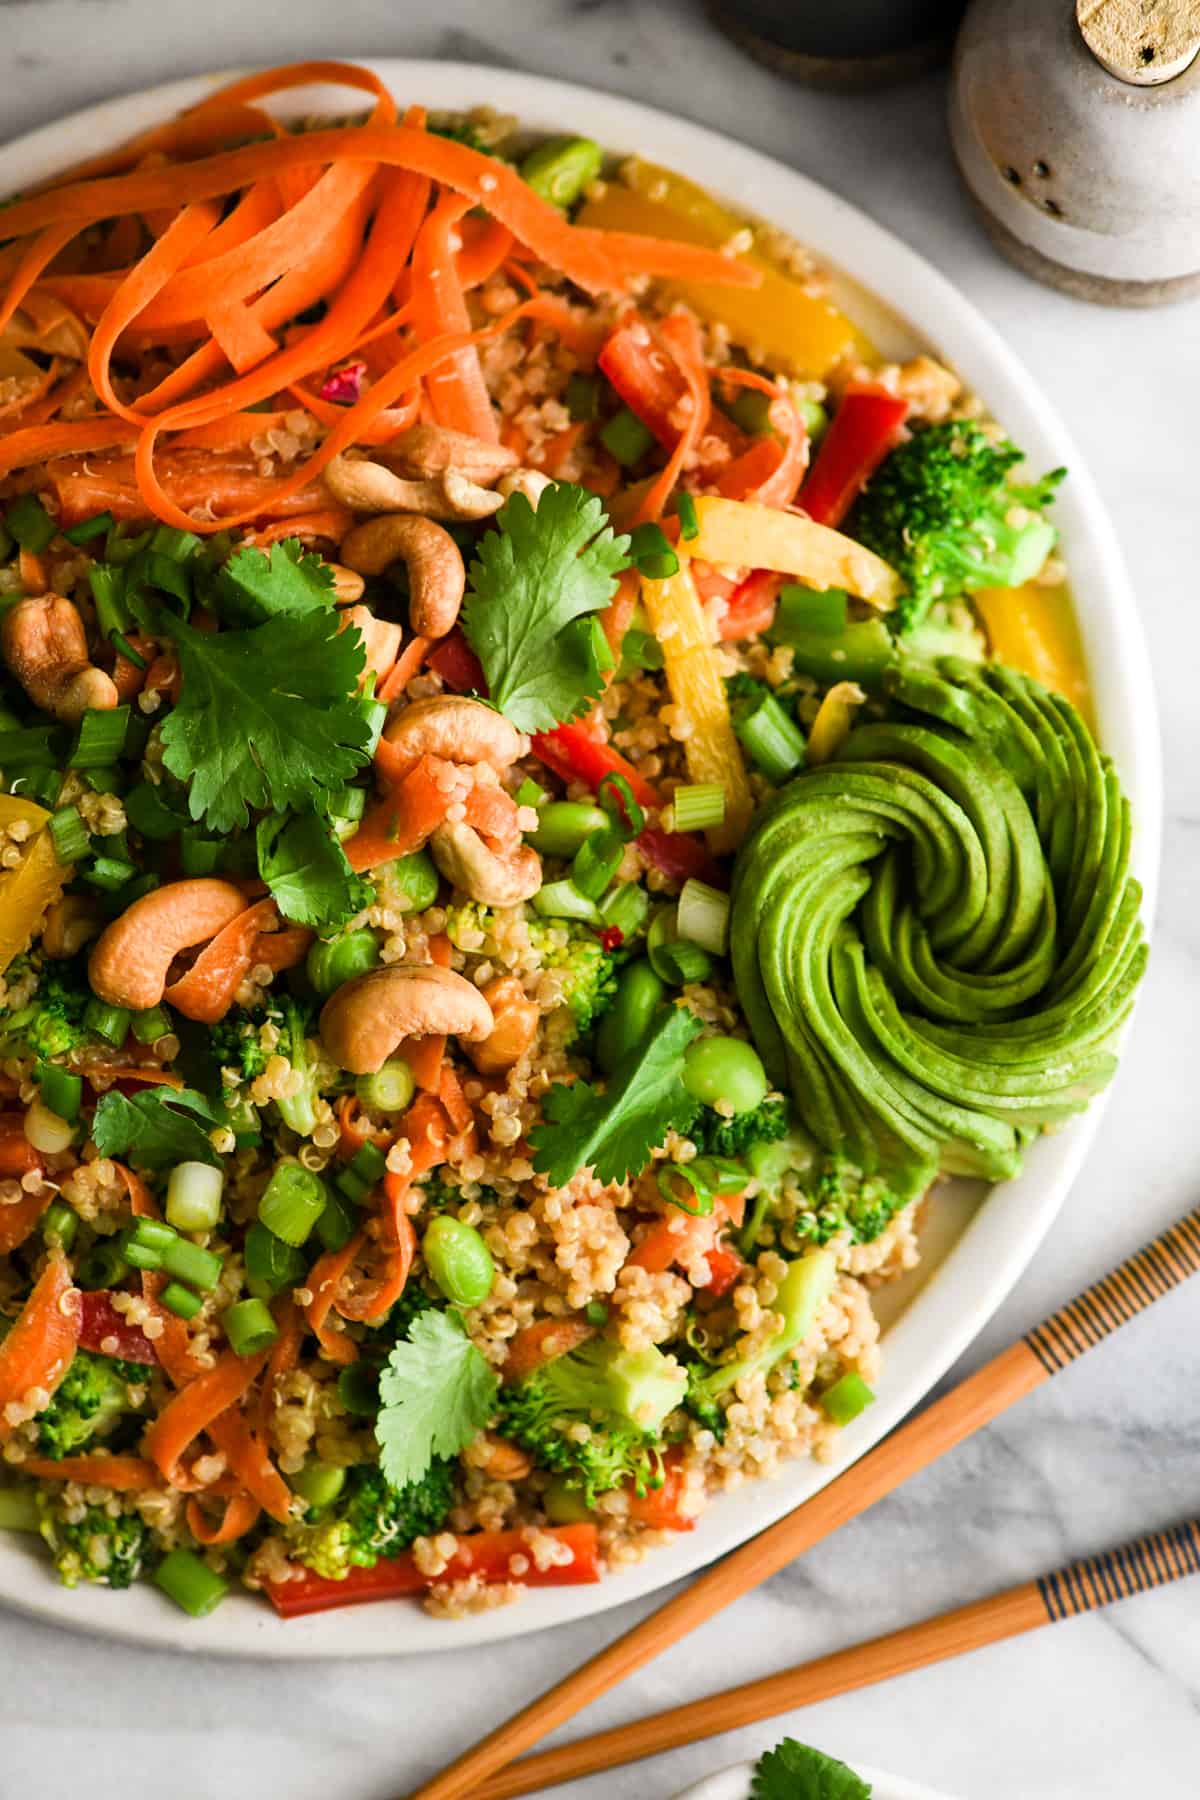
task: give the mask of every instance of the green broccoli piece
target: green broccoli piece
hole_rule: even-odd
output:
[[[840,1155],[825,1160],[812,1189],[811,1204],[795,1216],[795,1230],[821,1245],[848,1231],[853,1244],[869,1243],[881,1234],[895,1215],[917,1197],[925,1183],[918,1179],[912,1187],[896,1186],[879,1175],[867,1175],[848,1159]]]
[[[448,905],[445,910],[445,932],[455,947],[466,950],[478,950],[480,936],[485,941],[492,939],[495,928],[495,911],[482,903],[473,900]]]
[[[609,1007],[616,992],[618,965],[612,954],[604,948],[594,931],[578,921],[561,919],[529,920],[528,930],[531,941],[541,949],[544,968],[560,970],[565,977],[562,992],[562,1003],[569,1010],[573,1024],[570,1042],[588,1031]]]
[[[47,1407],[37,1418],[39,1454],[57,1461],[77,1453],[99,1439],[107,1439],[123,1417],[135,1415],[141,1406],[130,1395],[130,1388],[145,1388],[149,1372],[139,1364],[78,1349],[64,1378]]]
[[[846,531],[897,568],[910,590],[901,598],[895,618],[902,634],[918,623],[933,601],[984,588],[1017,586],[1038,574],[1058,535],[1042,514],[1066,470],[1054,470],[1030,485],[1009,482],[1008,473],[1024,460],[1022,452],[1006,438],[994,440],[978,423],[954,421],[920,429],[888,455],[850,515]]]
[[[112,1517],[105,1505],[89,1505],[81,1519],[67,1519],[67,1504],[61,1491],[42,1490],[37,1495],[40,1534],[50,1549],[61,1583],[71,1589],[83,1582],[105,1585],[114,1589],[127,1589],[141,1572],[149,1541],[148,1528],[137,1513],[123,1511]]]
[[[219,1068],[233,1070],[240,1081],[252,1081],[265,1070],[269,1054],[260,1043],[259,1032],[265,1016],[261,1009],[252,1014],[234,1006],[218,1021],[209,1028],[209,1053]]]
[[[302,1137],[310,1136],[316,1125],[316,1103],[319,1091],[318,1076],[308,1039],[314,1035],[315,1008],[286,995],[278,1000],[272,999],[266,1006],[248,1011],[233,1009],[211,1029],[210,1052],[218,1067],[235,1069],[240,1081],[251,1081],[261,1074],[272,1056],[283,1057],[303,1078],[296,1092],[275,1102],[283,1122]],[[260,1037],[262,1025],[270,1023],[279,1034],[273,1049],[264,1049]]]
[[[418,1537],[439,1531],[452,1505],[454,1461],[436,1458],[424,1477],[396,1491],[388,1486],[379,1468],[368,1464],[351,1469],[339,1500],[316,1517],[288,1528],[287,1535],[292,1554],[304,1565],[327,1579],[343,1580],[353,1567],[371,1567],[381,1558],[395,1558]]]
[[[817,1247],[789,1264],[771,1308],[783,1315],[783,1325],[758,1351],[730,1362],[712,1366],[703,1374],[689,1374],[687,1403],[689,1411],[711,1426],[714,1406],[744,1377],[767,1372],[805,1341],[820,1310],[832,1292],[837,1278],[836,1261],[831,1251]]]
[[[689,1129],[688,1136],[703,1153],[736,1159],[746,1156],[755,1146],[774,1142],[785,1137],[789,1129],[789,1111],[787,1102],[779,1097],[768,1097],[753,1109],[727,1118],[709,1106],[703,1107],[697,1120]]]
[[[629,1351],[599,1337],[550,1361],[523,1380],[501,1389],[499,1429],[522,1444],[542,1467],[560,1475],[567,1486],[581,1489],[589,1506],[603,1493],[630,1481],[640,1495],[662,1483],[660,1431],[666,1416],[683,1402],[687,1383],[685,1372],[653,1346],[637,1352]],[[588,1435],[577,1442],[573,1427],[586,1426]]]
[[[83,1015],[92,995],[82,967],[71,964],[57,964],[43,970],[35,994],[29,1003],[0,1024],[0,1051],[6,1055],[24,1055],[46,1060],[63,1055],[93,1040],[93,1034],[83,1026]]]

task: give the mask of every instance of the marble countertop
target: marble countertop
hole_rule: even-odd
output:
[[[1200,617],[1195,595],[1200,305],[1145,313],[1098,310],[1038,288],[1000,261],[971,219],[951,171],[938,75],[878,97],[829,97],[794,88],[743,58],[684,0],[443,1],[429,10],[405,0],[211,0],[189,7],[146,0],[0,0],[6,78],[0,132],[12,136],[90,101],[190,71],[286,56],[412,54],[523,67],[662,102],[770,152],[831,186],[914,244],[978,303],[1034,371],[1085,450],[1134,574],[1156,669],[1168,774],[1166,861],[1154,956],[1135,1030],[1099,1138],[1074,1194],[1036,1262],[956,1373],[978,1363],[1195,1203],[1200,1175],[1200,756],[1196,755]],[[1200,1400],[1195,1365],[1200,1292],[1186,1290],[606,1699],[585,1720],[593,1730],[903,1625],[1196,1511]],[[240,1800],[271,1793],[297,1800],[390,1800],[648,1610],[649,1602],[539,1639],[419,1661],[278,1667],[136,1652],[0,1614],[0,1797],[48,1800],[82,1789],[94,1800],[169,1793],[177,1800]],[[561,1792],[569,1800],[662,1800],[710,1769],[755,1753],[784,1731],[973,1800],[1123,1800],[1140,1788],[1166,1800],[1196,1795],[1200,1762],[1200,1608],[1195,1584],[1185,1584],[929,1671]]]

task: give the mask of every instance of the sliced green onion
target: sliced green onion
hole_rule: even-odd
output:
[[[101,904],[107,917],[114,918],[138,899],[161,885],[161,878],[155,871],[147,871],[105,892]]]
[[[36,1073],[40,1097],[44,1105],[51,1113],[72,1124],[78,1117],[82,1096],[82,1078],[53,1063],[39,1062]]]
[[[674,831],[706,830],[723,824],[726,807],[726,791],[721,783],[684,784],[675,789],[671,801]]]
[[[173,1031],[172,1020],[166,1008],[161,1005],[132,1014],[131,1031],[136,1041],[142,1044],[152,1044]]]
[[[103,767],[115,762],[123,747],[130,714],[130,706],[125,705],[107,709],[89,709],[83,713],[75,743],[67,757],[67,766],[82,769]]]
[[[557,137],[538,145],[524,157],[519,166],[520,177],[541,197],[564,211],[580,198],[587,186],[597,178],[603,165],[603,150],[594,140],[578,137]]]
[[[89,836],[77,807],[72,805],[55,812],[49,821],[48,830],[59,862],[65,864],[77,863],[90,853]]]
[[[40,1095],[28,1106],[23,1123],[24,1135],[34,1148],[47,1155],[55,1155],[66,1150],[70,1145],[75,1134],[74,1125],[53,1110]]]
[[[106,511],[87,518],[64,530],[63,535],[72,545],[81,546],[106,533],[114,526],[115,520],[111,512]]]
[[[624,843],[619,833],[607,825],[588,836],[581,845],[572,862],[571,880],[576,889],[590,901],[597,901],[608,889],[624,857]]]
[[[33,554],[39,554],[47,548],[57,533],[58,525],[35,495],[27,493],[19,496],[9,503],[4,514],[4,523],[11,536],[22,549]]]
[[[290,1487],[310,1508],[319,1509],[329,1506],[339,1497],[346,1481],[346,1471],[343,1467],[318,1461],[311,1461],[287,1477]]]
[[[59,799],[63,785],[63,777],[59,771],[51,768],[34,768],[23,774],[18,772],[6,778],[6,792],[25,797],[52,809]]]
[[[356,1077],[355,1091],[360,1101],[371,1110],[387,1112],[404,1111],[413,1099],[415,1086],[411,1070],[403,1059],[395,1058],[385,1063],[378,1071]]]
[[[654,443],[653,432],[627,407],[623,407],[605,424],[600,433],[600,441],[622,467],[629,468],[639,463]]]
[[[286,1244],[298,1247],[306,1242],[326,1206],[327,1194],[323,1183],[316,1174],[298,1164],[280,1164],[273,1173],[258,1204],[258,1219]]]
[[[347,1412],[356,1417],[374,1417],[379,1407],[379,1369],[363,1358],[340,1371],[336,1385],[339,1400]]]
[[[643,671],[658,672],[664,667],[663,653],[658,640],[652,633],[639,627],[631,627],[626,632],[621,643],[621,655],[617,679],[626,680]]]
[[[810,442],[814,444],[823,435],[829,424],[829,417],[825,408],[817,401],[804,397],[796,402],[806,429]]]
[[[179,848],[181,872],[187,877],[203,877],[211,875],[221,864],[226,846],[221,840],[206,838],[186,829],[181,835]]]
[[[687,941],[677,935],[677,922],[672,909],[664,908],[654,917],[647,934],[647,952],[651,966],[660,979],[675,987],[704,979],[712,970],[712,959],[697,943]]]
[[[129,1030],[132,1014],[128,1009],[108,1005],[94,996],[88,1001],[84,1011],[82,1021],[84,1028],[116,1047],[123,1044]]]
[[[856,1371],[848,1371],[819,1397],[819,1404],[833,1423],[840,1426],[848,1424],[874,1402],[876,1394]]]
[[[114,1239],[101,1239],[94,1244],[77,1268],[75,1278],[78,1286],[87,1291],[107,1289],[117,1286],[126,1276],[130,1266],[122,1251],[121,1245]]]
[[[231,1304],[221,1315],[221,1322],[228,1341],[235,1354],[241,1357],[254,1355],[271,1346],[279,1337],[279,1329],[265,1301],[258,1298],[250,1298]]]
[[[161,1290],[158,1297],[159,1303],[172,1313],[184,1320],[188,1321],[195,1317],[202,1308],[203,1302],[200,1296],[180,1281],[171,1280]]]
[[[178,562],[185,562],[204,544],[200,536],[188,530],[162,525],[153,529],[148,547],[152,552]]]
[[[37,1506],[35,1488],[0,1488],[0,1530],[35,1533],[40,1530],[40,1516]]]
[[[531,778],[525,777],[517,789],[514,796],[515,801],[518,806],[531,806],[537,808],[545,804],[549,798],[547,791]]]
[[[645,889],[637,882],[627,882],[618,886],[601,901],[599,909],[604,926],[620,930],[624,942],[630,941],[643,926],[649,911],[650,901]]]
[[[187,821],[186,812],[173,808],[166,803],[160,789],[147,782],[133,787],[125,798],[124,807],[129,825],[143,837],[155,841],[166,841],[176,836]]]
[[[591,924],[598,923],[600,916],[593,902],[579,892],[572,882],[567,879],[546,884],[534,895],[532,903],[536,911],[543,917],[558,917],[573,918]]]
[[[224,1178],[221,1170],[208,1163],[196,1161],[186,1161],[174,1166],[168,1178],[164,1210],[166,1219],[176,1230],[189,1233],[201,1233],[213,1230],[218,1223],[221,1213]]]
[[[680,521],[680,534],[682,539],[690,541],[698,537],[700,529],[693,496],[682,490],[675,496],[675,512]]]
[[[601,390],[601,383],[596,376],[576,372],[569,377],[564,392],[564,400],[571,420],[577,422],[591,422],[599,418]]]
[[[660,1193],[665,1200],[692,1216],[710,1216],[714,1209],[713,1189],[705,1181],[703,1173],[695,1171],[694,1166],[669,1162],[658,1165],[657,1184]],[[679,1183],[684,1184],[684,1193],[680,1192]]]
[[[124,887],[138,872],[133,864],[117,858],[102,855],[97,857],[90,867],[85,871],[82,878],[90,885],[103,892],[112,893]]]
[[[140,670],[146,670],[149,666],[148,660],[137,651],[122,631],[114,631],[109,634],[111,643],[120,656]]]
[[[783,635],[790,629],[834,636],[841,634],[846,629],[848,614],[848,593],[842,589],[815,590],[799,584],[789,583],[782,587],[779,594],[779,610],[774,628]]]
[[[125,569],[102,563],[93,563],[87,573],[96,610],[97,622],[101,636],[109,640],[116,634],[125,634],[132,628],[133,620],[126,598]]]
[[[229,1592],[229,1583],[215,1573],[196,1553],[184,1548],[176,1548],[168,1553],[154,1573],[153,1580],[160,1589],[184,1611],[194,1618],[202,1618],[210,1614]]]
[[[728,945],[730,899],[728,895],[693,877],[685,882],[679,897],[677,912],[677,928],[680,938],[716,956],[725,955]]]
[[[378,745],[384,724],[388,714],[388,705],[369,696],[364,695],[359,698],[358,709],[366,723],[369,733],[368,742],[362,747],[366,756],[373,756]]]
[[[748,706],[733,706],[732,720],[735,733],[757,767],[771,782],[779,784],[800,769],[805,757],[805,738],[774,694],[766,690],[758,701]]]
[[[126,785],[124,771],[117,765],[105,765],[80,772],[93,792],[120,795]]]
[[[161,1252],[162,1268],[173,1278],[203,1292],[212,1291],[220,1281],[224,1266],[222,1258],[213,1252],[196,1245],[183,1238],[176,1238],[173,1242],[165,1246]]]
[[[125,1237],[122,1247],[127,1262],[133,1267],[143,1271],[161,1271],[162,1261],[159,1251],[145,1248],[130,1237]]]
[[[78,1232],[79,1216],[68,1203],[57,1198],[47,1209],[41,1220],[42,1235],[46,1242],[55,1244],[66,1253],[70,1251]]]
[[[55,760],[53,741],[56,734],[53,727],[30,727],[13,729],[0,729],[0,765],[7,770],[49,764]]]
[[[365,788],[346,786],[331,794],[328,806],[329,818],[336,836],[341,839],[351,835],[364,814],[366,801]]]
[[[316,1234],[325,1251],[335,1252],[345,1247],[357,1229],[357,1221],[346,1198],[335,1191],[330,1193],[326,1204],[316,1224]]]
[[[636,799],[628,779],[617,771],[610,771],[601,781],[597,790],[597,799],[621,834],[627,841],[640,834],[645,827],[645,814]]]
[[[362,1205],[370,1190],[370,1184],[361,1180],[346,1166],[334,1178],[335,1187],[351,1202],[356,1205]]]
[[[712,1156],[699,1156],[687,1165],[688,1170],[697,1174],[705,1185],[717,1194],[727,1196],[743,1193],[749,1179],[747,1168],[731,1158]]]
[[[641,574],[652,579],[666,579],[678,573],[680,559],[658,523],[648,522],[635,527],[630,535],[630,558]]]
[[[348,1164],[350,1171],[359,1179],[365,1182],[370,1186],[383,1179],[387,1166],[385,1154],[374,1143],[367,1141],[362,1144]]]
[[[590,1301],[585,1308],[585,1317],[588,1323],[598,1327],[602,1327],[607,1324],[610,1314],[608,1306],[604,1303],[599,1301]]]
[[[305,1273],[306,1263],[299,1251],[285,1244],[262,1224],[256,1221],[248,1227],[243,1248],[243,1253],[249,1291],[261,1298],[268,1298],[297,1285]]]
[[[159,1220],[146,1218],[137,1220],[130,1235],[130,1243],[160,1255],[163,1249],[177,1240],[177,1234],[172,1227]]]

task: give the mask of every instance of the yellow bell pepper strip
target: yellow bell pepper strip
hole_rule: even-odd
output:
[[[1066,585],[1046,589],[1029,584],[1013,589],[985,589],[970,596],[985,626],[993,656],[1067,698],[1094,728],[1091,694],[1076,617]]]
[[[805,758],[807,765],[814,766],[835,759],[853,726],[855,710],[868,698],[865,692],[857,683],[847,681],[835,684],[822,699],[807,740]]]
[[[49,833],[45,828],[51,815],[44,808],[16,796],[0,795],[0,835],[6,836],[14,825],[27,825],[30,829],[23,857],[15,867],[0,872],[0,975],[31,942],[49,906],[59,897],[70,871],[59,862]]]
[[[899,574],[878,556],[839,532],[789,512],[755,503],[705,496],[694,502],[700,534],[689,547],[694,555],[718,566],[766,569],[793,576],[816,589],[841,588],[883,611],[891,610],[904,587]]]
[[[734,733],[728,703],[708,625],[687,561],[681,558],[679,571],[665,580],[643,580],[641,595],[651,629],[660,644],[671,697],[690,730],[683,744],[688,770],[693,783],[719,783],[726,795],[725,821],[708,835],[711,848],[718,853],[734,849],[746,832],[753,804],[740,745]]]
[[[733,290],[713,284],[688,281],[671,283],[671,291],[691,305],[702,317],[724,323],[734,341],[774,370],[803,379],[823,379],[830,368],[848,353],[870,351],[851,321],[827,301],[809,294],[799,283],[783,274],[761,250],[750,248],[745,259],[762,271],[762,282],[755,290]],[[616,231],[641,233],[714,247],[726,245],[746,229],[746,222],[719,204],[703,189],[664,168],[635,162],[622,171],[622,180],[608,183],[601,195],[585,203],[576,220],[581,225]]]

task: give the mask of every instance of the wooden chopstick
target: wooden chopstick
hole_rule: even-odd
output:
[[[1020,1586],[807,1663],[520,1760],[472,1790],[472,1800],[509,1800],[667,1751],[946,1660],[1063,1619],[1076,1616],[1200,1572],[1200,1520],[1194,1519],[1164,1531],[1150,1534],[1095,1557],[1084,1558]]]
[[[855,1517],[1077,1359],[1200,1269],[1200,1212],[1197,1208],[930,1406],[912,1418],[797,1509],[717,1563],[659,1609],[505,1722],[412,1795],[412,1800],[463,1800],[525,1751],[685,1635]]]

